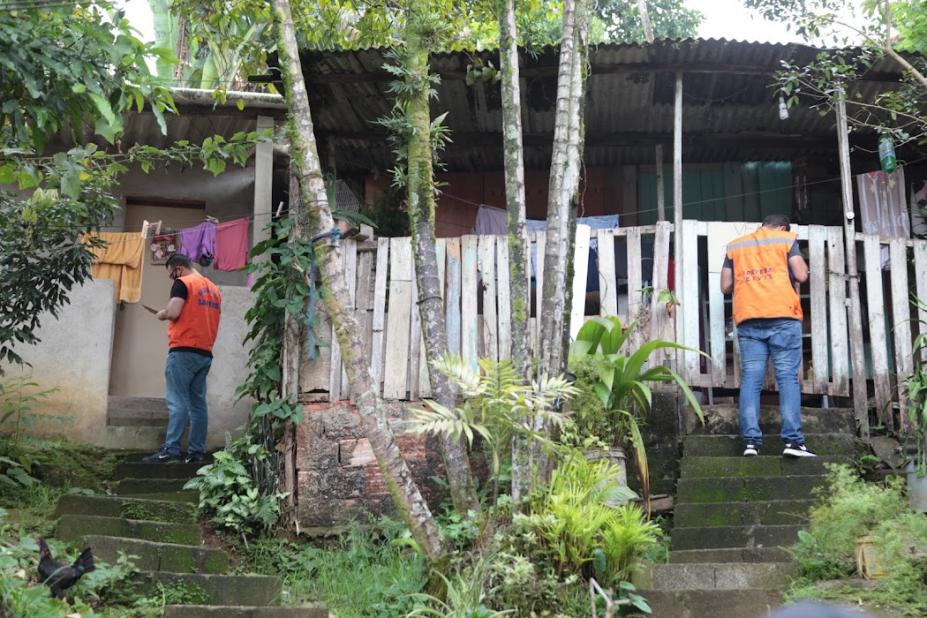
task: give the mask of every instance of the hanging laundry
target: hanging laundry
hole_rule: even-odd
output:
[[[215,261],[214,266],[216,270],[225,271],[236,271],[246,266],[249,241],[249,218],[241,218],[217,224],[215,231]]]
[[[216,224],[211,221],[205,221],[193,227],[179,230],[180,246],[179,252],[204,266],[208,266],[215,255],[216,233]]]
[[[478,210],[473,230],[473,233],[477,235],[505,235],[507,232],[507,211],[496,207],[485,205],[481,205]]]
[[[91,270],[92,278],[113,280],[115,284],[115,302],[137,303],[141,298],[142,262],[147,239],[141,237],[138,232],[130,233],[100,232],[93,235],[106,242],[106,246],[90,248],[95,257]]]
[[[860,205],[862,230],[864,234],[874,234],[886,239],[899,238],[910,239],[910,229],[904,173],[904,168],[898,167],[896,171],[890,174],[878,171],[856,175]],[[883,269],[887,269],[890,261],[888,247],[882,247],[881,260]]]

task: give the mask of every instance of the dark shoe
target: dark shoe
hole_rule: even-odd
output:
[[[743,454],[744,457],[751,457],[759,455],[759,446],[752,442],[747,442],[744,449]]]
[[[786,443],[782,454],[787,457],[802,458],[811,458],[818,456],[810,450],[804,443]]]
[[[204,464],[207,460],[206,455],[202,453],[188,453],[184,460],[184,464]]]
[[[179,454],[172,454],[162,447],[157,452],[142,459],[142,463],[151,464],[173,463],[181,461],[181,458]]]

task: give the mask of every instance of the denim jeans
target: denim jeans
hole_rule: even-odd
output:
[[[172,454],[179,455],[181,438],[189,422],[190,428],[188,453],[205,453],[205,444],[207,433],[206,379],[212,362],[212,358],[190,351],[169,351],[165,368],[166,386],[166,395],[169,417],[165,441],[163,448]]]
[[[804,439],[801,430],[800,389],[798,380],[802,355],[802,325],[800,321],[787,318],[745,320],[737,327],[741,364],[741,382],[739,404],[739,415],[741,436],[744,441],[760,445],[762,441],[762,433],[759,425],[760,405],[760,394],[764,383],[768,358],[772,358],[779,394],[781,421],[781,435],[784,442],[803,443]]]

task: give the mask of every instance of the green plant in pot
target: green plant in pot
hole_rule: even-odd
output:
[[[616,315],[590,319],[580,329],[571,347],[569,362],[570,369],[577,377],[575,384],[580,391],[571,408],[577,437],[585,445],[606,445],[611,449],[632,448],[639,471],[644,502],[649,505],[649,471],[644,440],[640,429],[651,409],[653,398],[651,384],[676,382],[699,419],[704,421],[701,408],[689,387],[681,377],[669,368],[661,365],[646,366],[653,353],[661,349],[678,349],[695,351],[674,342],[662,340],[649,340],[636,350],[622,351],[636,325],[624,326]]]

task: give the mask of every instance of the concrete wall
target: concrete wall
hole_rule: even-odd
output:
[[[114,322],[116,307],[112,302],[114,291],[112,281],[98,280],[72,290],[70,294],[71,303],[64,306],[57,319],[50,315],[43,316],[38,335],[42,341],[36,346],[19,346],[15,349],[31,366],[20,369],[8,368],[10,376],[23,375],[38,383],[40,389],[58,389],[34,406],[35,416],[27,421],[26,427],[32,435],[53,436],[103,446],[105,432]]]

